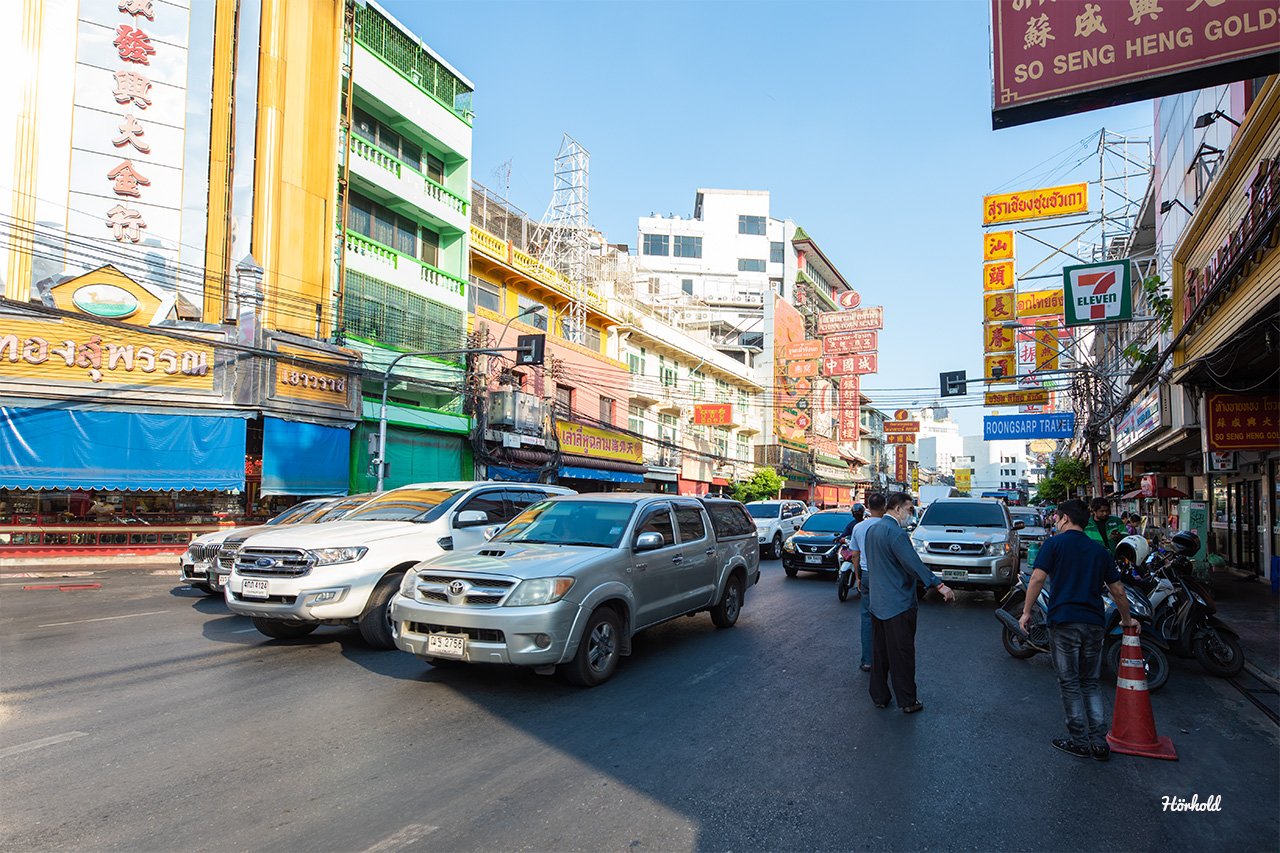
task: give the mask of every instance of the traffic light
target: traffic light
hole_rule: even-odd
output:
[[[963,396],[967,394],[966,385],[966,371],[957,371],[940,373],[940,397],[959,396]]]
[[[516,360],[516,365],[542,365],[544,361],[545,344],[546,334],[531,334],[529,335],[521,335],[517,337]]]

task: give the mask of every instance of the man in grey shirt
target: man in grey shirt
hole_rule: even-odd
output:
[[[915,679],[915,636],[917,616],[916,581],[938,588],[945,601],[954,601],[954,593],[919,559],[904,528],[912,513],[912,497],[904,493],[893,493],[887,497],[885,519],[867,529],[865,539],[868,562],[875,570],[875,589],[871,599],[873,646],[869,692],[877,708],[887,708],[890,700],[889,680],[892,679],[893,693],[902,711],[909,714],[923,710],[923,704],[917,699]]]

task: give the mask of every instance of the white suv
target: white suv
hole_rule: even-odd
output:
[[[776,559],[781,556],[783,543],[800,528],[809,515],[808,507],[802,501],[792,500],[767,500],[751,502],[745,505],[756,524],[758,542],[762,551],[767,547],[769,551],[769,556]]]
[[[465,481],[417,484],[394,489],[373,498],[337,522],[257,533],[230,557],[233,570],[226,583],[226,601],[231,612],[251,617],[255,628],[272,638],[291,638],[306,635],[320,625],[356,624],[365,640],[376,648],[395,648],[387,611],[406,571],[416,563],[452,550],[477,547],[485,543],[485,528],[504,524],[530,505],[549,496],[575,494],[571,489],[537,484]]]

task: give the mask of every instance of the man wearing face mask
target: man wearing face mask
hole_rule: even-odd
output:
[[[892,678],[893,694],[903,712],[910,714],[923,710],[923,703],[917,699],[915,679],[915,638],[917,615],[916,585],[918,581],[929,587],[936,587],[946,601],[954,601],[954,593],[920,559],[913,547],[905,528],[912,515],[912,497],[904,493],[894,493],[887,496],[884,520],[866,529],[865,542],[869,565],[874,566],[875,586],[870,605],[873,635],[870,685],[869,690],[877,708],[887,708],[891,698],[889,684]]]

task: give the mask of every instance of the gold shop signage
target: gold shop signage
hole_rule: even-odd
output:
[[[0,375],[7,379],[62,383],[86,381],[97,384],[120,386],[150,386],[213,391],[214,346],[165,336],[128,331],[70,319],[54,323],[0,317]]]
[[[348,375],[344,372],[317,367],[314,362],[332,362],[336,365],[338,361],[330,356],[277,345],[277,351],[280,355],[275,364],[276,379],[274,396],[327,404],[345,406],[347,402]],[[307,364],[291,361],[290,356],[307,360]]]

